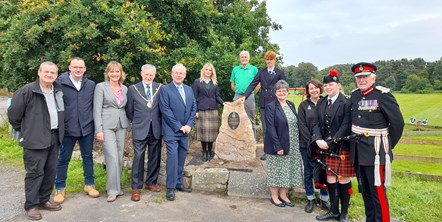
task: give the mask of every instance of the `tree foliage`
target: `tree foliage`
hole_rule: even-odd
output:
[[[251,62],[260,67],[264,66],[263,51],[270,50],[278,51],[278,45],[270,43],[268,35],[270,29],[279,30],[281,26],[273,22],[267,14],[266,3],[255,0],[166,0],[162,1],[148,0],[133,1],[121,0],[76,0],[68,1],[22,0],[18,1],[0,1],[1,10],[0,15],[0,68],[4,76],[0,81],[0,86],[13,90],[27,82],[35,80],[39,63],[47,60],[55,62],[62,71],[66,70],[69,58],[76,56],[85,58],[88,76],[98,82],[103,81],[103,72],[106,64],[112,60],[121,62],[128,76],[127,85],[138,81],[140,67],[147,62],[157,66],[157,81],[165,83],[169,81],[171,67],[178,62],[183,63],[188,69],[187,83],[191,83],[197,78],[204,63],[209,62],[213,63],[217,71],[223,98],[228,99],[233,94],[229,89],[229,79],[232,67],[239,64],[239,51],[244,50],[251,52],[252,57]]]

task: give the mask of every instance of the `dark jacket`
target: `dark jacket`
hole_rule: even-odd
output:
[[[338,97],[333,104],[333,112],[331,115],[331,125],[330,130],[332,138],[335,139],[344,137],[350,135],[351,131],[351,104],[350,100],[340,93]],[[317,119],[313,128],[312,141],[321,140],[321,139],[326,140],[325,135],[327,134],[325,124],[326,119],[325,114],[327,107],[327,97],[322,97],[318,102],[316,107]],[[345,140],[342,144],[342,148],[345,150],[349,150],[349,142]],[[334,146],[337,149],[338,145],[334,143],[327,143],[332,151]]]
[[[65,135],[70,136],[77,137],[89,135],[90,133],[94,133],[93,108],[93,101],[95,86],[95,82],[89,79],[85,76],[83,77],[81,87],[79,91],[77,89],[73,84],[69,77],[69,72],[62,73],[57,79],[57,82],[61,84],[61,86],[63,93],[63,99],[65,107]]]
[[[168,83],[170,84],[163,86],[160,92],[160,99],[159,103],[162,116],[162,134],[165,140],[175,138],[181,137],[185,136],[186,138],[190,134],[185,134],[180,131],[181,127],[187,125],[193,127],[195,121],[196,109],[196,104],[192,88],[184,84],[183,83],[183,87],[185,92],[185,103],[183,100],[177,88],[173,82]]]
[[[128,88],[127,99],[127,103],[125,108],[126,114],[128,118],[132,124],[132,135],[134,139],[139,140],[143,140],[147,138],[151,127],[153,135],[156,139],[161,139],[161,127],[162,121],[161,112],[159,106],[159,102],[160,94],[162,86],[160,83],[152,82],[152,95],[151,108],[147,107],[147,98],[144,87],[143,82],[138,83],[133,85]]]
[[[284,155],[288,155],[290,146],[289,129],[288,122],[283,110],[279,102],[280,101],[273,101],[266,105],[265,115],[266,125],[266,134],[264,138],[264,150],[266,154],[276,155],[279,150],[284,149]],[[288,106],[296,116],[296,109],[294,105],[291,101],[287,101]]]
[[[276,100],[274,89],[274,85],[275,85],[277,81],[282,80],[288,81],[286,79],[285,73],[281,70],[276,68],[273,69],[276,74],[271,74],[268,72],[268,68],[264,68],[259,71],[249,86],[244,94],[245,97],[248,98],[259,83],[261,83],[261,92],[259,98],[258,104],[260,108],[264,109],[267,104],[271,102]]]
[[[217,103],[218,103],[222,105],[224,101],[221,99],[218,85],[214,85],[211,80],[209,83],[211,87],[208,91],[204,85],[205,85],[205,81],[200,81],[200,77],[194,81],[193,88],[193,90],[197,105],[197,111],[212,110],[216,110],[217,108]]]
[[[352,114],[352,124],[356,126],[373,129],[388,128],[389,134],[388,136],[390,147],[388,147],[391,160],[393,159],[393,154],[392,150],[401,138],[404,126],[404,120],[395,97],[390,93],[388,89],[381,87],[374,87],[372,92],[362,97],[361,91],[359,89],[354,91],[351,96]],[[374,146],[374,136],[367,137],[362,137],[359,141],[351,143],[351,157],[352,163],[358,164],[364,166],[374,166],[375,153]],[[382,146],[379,151],[380,164],[385,164],[385,152]],[[366,110],[368,103],[371,108]]]
[[[30,149],[45,149],[51,146],[51,128],[50,117],[45,98],[39,84],[38,78],[35,82],[29,83],[17,90],[14,94],[11,101],[11,105],[8,109],[8,117],[13,129],[20,132],[20,144],[23,148]],[[59,142],[61,145],[64,134],[64,114],[63,93],[59,84],[54,81],[54,93],[56,105],[58,112]]]
[[[315,120],[316,112],[316,105],[312,102],[310,98],[307,98],[307,99],[300,103],[299,107],[298,108],[298,115],[299,137],[299,144],[300,148],[307,148],[310,146],[312,138],[312,130],[315,123],[314,120]]]

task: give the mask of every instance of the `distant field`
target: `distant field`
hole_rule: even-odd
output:
[[[406,123],[410,123],[410,118],[414,117],[418,120],[428,119],[429,123],[429,126],[442,126],[442,94],[409,94],[393,93],[399,104],[403,116]],[[297,108],[301,101],[302,97],[301,95],[296,95],[292,90],[288,96],[288,100],[293,101]]]
[[[416,117],[417,120],[429,119],[429,125],[438,126],[442,126],[442,94],[407,94],[393,93],[399,104],[406,123],[409,123],[411,117]]]
[[[394,149],[393,151],[395,155],[413,156],[424,157],[429,157],[442,158],[442,151],[440,148],[440,146],[434,145],[411,144],[403,144],[399,143]]]

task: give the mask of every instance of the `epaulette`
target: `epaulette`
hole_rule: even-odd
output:
[[[390,91],[390,89],[382,86],[377,86],[375,87],[378,91],[379,90],[384,94],[385,93],[389,93]]]
[[[358,88],[356,88],[352,90],[352,93],[360,89]]]

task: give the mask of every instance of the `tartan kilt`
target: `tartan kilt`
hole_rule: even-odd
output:
[[[214,142],[216,139],[218,135],[219,131],[219,124],[218,111],[216,110],[204,110],[202,111],[198,111],[199,115],[199,117],[196,121],[196,138],[198,141],[209,142]]]
[[[342,150],[341,155],[345,155],[345,160],[342,160],[339,158],[327,156],[325,157],[325,161],[328,167],[329,167],[340,175],[344,177],[355,177],[355,171],[350,159],[350,152],[345,150]],[[327,175],[335,176],[330,171],[327,171]]]

